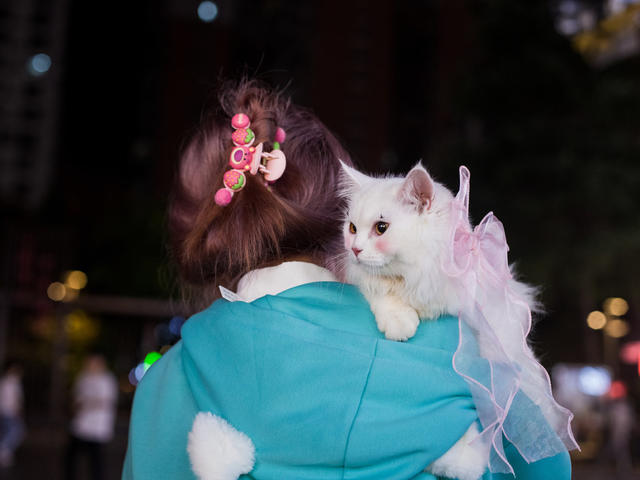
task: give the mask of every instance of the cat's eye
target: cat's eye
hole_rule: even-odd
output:
[[[351,222],[349,226],[349,230],[351,234],[356,234],[357,230],[354,224]]]
[[[385,222],[377,222],[375,226],[375,230],[376,234],[380,235],[384,234],[387,230],[389,226],[389,223]]]

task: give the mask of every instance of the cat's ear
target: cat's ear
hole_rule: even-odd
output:
[[[419,162],[407,175],[398,193],[399,199],[404,203],[412,206],[420,213],[430,208],[434,197],[435,190],[433,180]]]
[[[342,186],[348,189],[355,187],[360,187],[371,178],[346,164],[341,160],[339,160],[342,168],[342,176],[341,180]]]

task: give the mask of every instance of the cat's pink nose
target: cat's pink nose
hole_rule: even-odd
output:
[[[362,251],[362,249],[360,249],[353,247],[352,250],[354,253],[357,258],[358,256]]]

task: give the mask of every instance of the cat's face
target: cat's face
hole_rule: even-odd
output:
[[[402,231],[406,228],[402,213],[397,211],[391,203],[382,201],[390,195],[380,195],[380,190],[368,189],[359,193],[352,203],[347,215],[343,230],[345,247],[350,262],[359,264],[366,268],[379,269],[388,265],[397,255],[402,246]]]
[[[343,229],[344,241],[348,263],[353,267],[364,269],[374,274],[395,275],[397,265],[411,261],[420,247],[425,218],[429,215],[434,199],[434,183],[422,167],[416,167],[404,178],[376,178],[368,177],[352,169],[347,170],[349,205]]]

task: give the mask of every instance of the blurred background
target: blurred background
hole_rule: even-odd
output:
[[[107,477],[118,479],[125,449],[129,411],[136,384],[148,366],[178,339],[186,312],[181,310],[180,291],[166,249],[165,210],[180,147],[222,80],[247,74],[286,89],[296,102],[310,107],[339,136],[363,171],[404,173],[421,158],[434,177],[457,191],[459,164],[466,164],[472,172],[471,211],[476,222],[490,209],[505,223],[511,256],[524,280],[541,286],[546,313],[539,320],[532,339],[543,364],[551,372],[558,400],[575,411],[574,430],[584,450],[575,456],[574,479],[634,478],[640,470],[640,430],[636,421],[640,393],[640,0],[469,1],[465,0],[414,1],[178,0],[87,2],[68,0],[5,0],[0,3],[0,364],[19,366],[3,375],[8,398],[19,398],[26,431],[13,458],[0,459],[0,478],[63,478],[77,378],[89,356],[99,351],[118,386],[115,434],[107,439]],[[92,478],[88,458],[79,459],[78,478]]]

